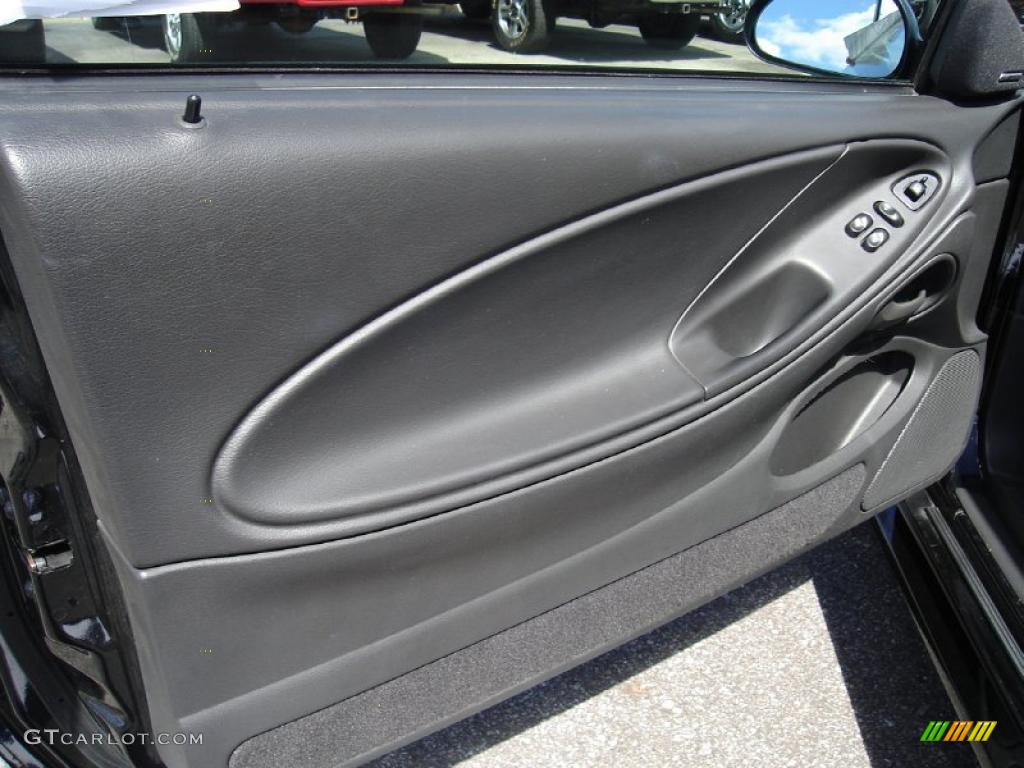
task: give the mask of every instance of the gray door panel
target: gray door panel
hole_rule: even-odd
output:
[[[980,381],[986,338],[973,322],[1005,198],[1018,117],[1015,102],[966,109],[902,89],[683,80],[447,76],[280,76],[91,80],[33,92],[12,83],[0,106],[0,226],[128,602],[155,731],[202,731],[203,745],[160,747],[169,766],[354,765],[657,625],[874,512],[944,473],[964,445]],[[844,228],[865,211],[889,238],[873,252]],[[207,123],[197,130],[177,121],[188,90],[201,90]],[[929,178],[925,203],[905,199],[908,181]],[[904,223],[887,225],[872,206],[893,203]]]

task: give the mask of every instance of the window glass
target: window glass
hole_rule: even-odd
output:
[[[416,68],[471,67],[626,69],[797,75],[794,70],[759,59],[744,43],[743,24],[751,0],[709,0],[687,3],[658,0],[465,0],[460,4],[413,0],[67,0],[0,0],[0,67],[92,68],[101,67],[339,67],[408,66]],[[926,0],[912,3],[923,22],[932,14],[939,0]],[[879,0],[857,0],[868,14]],[[814,0],[814,4],[826,9],[833,0]]]

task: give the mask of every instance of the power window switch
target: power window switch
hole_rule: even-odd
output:
[[[873,224],[873,220],[871,216],[865,213],[860,213],[850,220],[846,226],[846,233],[851,237],[858,237],[870,228]]]
[[[898,228],[904,226],[904,219],[897,209],[891,203],[884,201],[877,201],[874,205],[875,210],[881,218],[887,222],[891,226]]]
[[[887,242],[889,238],[889,233],[885,230],[880,228],[876,228],[867,235],[862,242],[862,247],[869,252],[875,252]]]

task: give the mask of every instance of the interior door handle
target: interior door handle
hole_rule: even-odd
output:
[[[907,283],[901,287],[876,315],[872,325],[876,328],[883,327],[908,320],[935,305],[946,295],[955,281],[959,270],[956,258],[952,254],[944,253],[934,259]]]
[[[909,299],[895,298],[887,303],[876,315],[875,326],[882,326],[900,322],[908,319],[923,309],[929,300],[929,292],[923,287]]]

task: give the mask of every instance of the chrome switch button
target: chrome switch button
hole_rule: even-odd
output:
[[[891,189],[896,199],[910,210],[915,211],[919,210],[929,202],[937,193],[941,185],[940,179],[935,173],[928,171],[923,171],[903,178],[892,185]]]
[[[868,252],[876,252],[880,247],[886,243],[889,238],[889,234],[885,229],[878,228],[869,233],[864,239],[861,246]]]
[[[846,226],[846,232],[851,237],[857,237],[871,227],[873,223],[872,217],[864,212],[854,217]]]
[[[909,200],[913,202],[918,202],[924,197],[928,190],[926,185],[923,181],[915,180],[906,186],[904,193]]]
[[[904,223],[904,219],[897,209],[891,204],[885,201],[877,201],[874,205],[875,210],[881,218],[885,220],[888,224],[894,227],[902,227]]]

